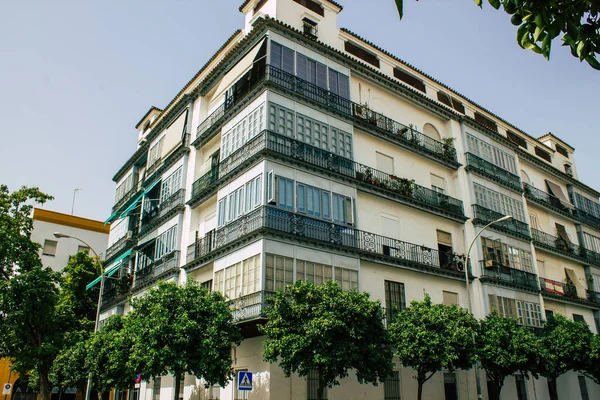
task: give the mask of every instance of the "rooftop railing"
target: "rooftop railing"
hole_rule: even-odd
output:
[[[521,191],[522,190],[520,177],[490,162],[471,153],[466,153],[467,166],[466,168],[495,181],[503,186],[508,187],[517,191]]]
[[[267,65],[264,69],[259,68],[248,76],[243,78],[244,85],[235,85],[236,91],[225,99],[224,104],[218,108],[197,127],[197,136],[200,140],[211,127],[220,123],[226,115],[227,110],[237,104],[257,86],[262,82],[267,82],[330,109],[335,112],[351,118],[361,124],[393,138],[406,145],[432,155],[441,160],[449,162],[457,166],[458,164],[455,147],[450,143],[444,143],[431,138],[418,131],[412,127],[398,122],[372,110],[365,105],[361,105],[297,77],[273,66]]]
[[[336,224],[329,221],[316,219],[270,206],[261,206],[217,230],[209,232],[204,238],[199,238],[188,247],[186,263],[189,263],[209,255],[213,252],[253,233],[259,231],[268,231],[279,234],[284,233],[303,240],[308,240],[333,246],[338,249],[344,249],[357,253],[379,257],[391,262],[434,270],[447,270],[459,275],[464,271],[464,261],[454,254],[441,252],[436,249],[430,248],[356,229],[350,226]]]
[[[463,202],[452,197],[417,184],[412,180],[402,178],[383,172],[334,154],[329,151],[318,148],[270,131],[265,130],[251,140],[224,160],[217,169],[213,169],[194,182],[192,202],[204,197],[208,194],[216,191],[218,179],[226,177],[249,159],[264,151],[270,151],[296,161],[318,167],[328,171],[356,181],[363,186],[389,194],[407,203],[437,211],[455,218],[464,218]]]

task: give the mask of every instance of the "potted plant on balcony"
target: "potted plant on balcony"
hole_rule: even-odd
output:
[[[454,146],[454,144],[455,138],[442,138],[443,144],[442,149],[443,147],[443,154],[446,159],[450,160],[454,160],[456,156],[456,150]]]
[[[401,178],[394,175],[390,175],[390,179],[394,182],[390,184],[390,189],[395,191],[403,196],[408,197],[412,197],[413,193],[413,185],[415,182],[414,180],[410,180],[405,178]]]

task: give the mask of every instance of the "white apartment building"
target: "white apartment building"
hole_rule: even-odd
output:
[[[130,284],[126,291],[113,280],[107,280],[101,318],[129,311],[128,296],[138,296],[161,279],[183,282],[191,278],[228,296],[246,340],[233,349],[234,369],[254,372],[254,391],[239,393],[235,383],[206,390],[193,376],[184,377],[182,399],[316,399],[315,378],[285,377],[278,365],[264,363],[258,325],[264,322],[265,295],[297,280],[336,281],[344,288],[367,291],[390,311],[428,295],[435,301],[468,307],[464,269],[468,244],[482,226],[508,214],[514,218],[486,230],[473,247],[471,265],[473,312],[480,319],[496,308],[501,314],[517,317],[520,323],[537,329],[551,312],[584,321],[597,333],[600,307],[600,192],[578,181],[572,147],[551,134],[535,138],[400,59],[336,23],[343,6],[329,0],[247,0],[240,8],[246,21],[163,110],[153,106],[138,124],[138,149],[114,176],[117,188],[107,255],[108,269]],[[352,375],[326,394],[330,400],[415,398],[417,386],[413,371],[398,366],[383,386],[359,385]],[[424,399],[476,399],[474,371],[440,372],[424,385]],[[507,379],[502,395],[506,399],[548,399],[546,379],[530,380],[517,376]],[[600,387],[574,371],[558,379],[560,398],[581,399],[600,398]],[[136,395],[141,400],[172,398],[173,378],[142,383]],[[487,399],[485,374],[481,375],[484,394]]]
[[[53,234],[57,232],[81,239],[88,244],[103,258],[107,248],[110,226],[99,221],[35,207],[32,214],[33,228],[31,236],[32,241],[41,244],[40,255],[43,266],[51,268],[55,271],[61,271],[68,263],[70,256],[82,251],[94,256],[87,245],[77,240],[70,238],[57,239]]]

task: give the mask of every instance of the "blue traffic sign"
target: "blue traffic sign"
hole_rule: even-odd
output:
[[[252,389],[252,372],[244,371],[239,371],[238,374],[238,390],[245,391],[251,391]]]

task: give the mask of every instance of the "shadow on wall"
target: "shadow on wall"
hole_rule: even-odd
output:
[[[247,400],[268,398],[270,374],[269,372],[253,372],[253,390],[246,395],[246,397],[239,396],[233,397],[236,399],[249,399]],[[206,388],[200,379],[196,379],[196,383],[191,392],[189,400],[208,400],[219,399],[224,396],[223,389],[221,388],[220,396],[215,396],[215,392],[216,388]],[[230,388],[234,383],[232,380],[227,387]]]

